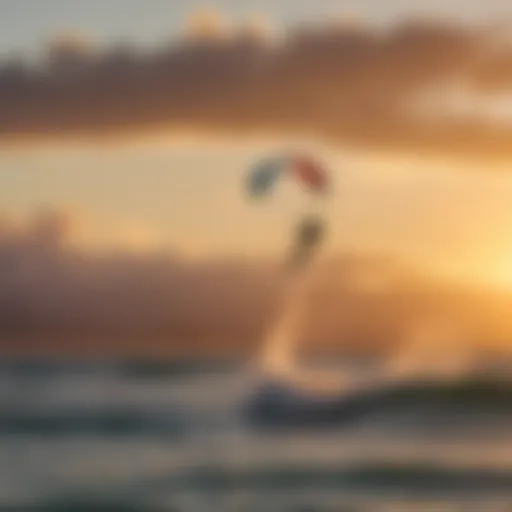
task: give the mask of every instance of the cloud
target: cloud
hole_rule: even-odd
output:
[[[283,289],[283,274],[277,266],[260,262],[226,261],[190,261],[170,252],[138,252],[119,250],[109,253],[90,253],[74,245],[75,216],[58,210],[40,212],[24,222],[13,223],[7,216],[0,226],[0,350],[4,353],[50,353],[73,355],[112,353],[116,355],[137,354],[254,354],[259,348],[268,328],[279,313]],[[463,289],[457,286],[425,280],[396,262],[383,258],[344,255],[331,260],[321,267],[319,279],[312,288],[302,332],[303,342],[313,348],[340,347],[354,352],[384,350],[396,345],[401,333],[418,319],[441,318],[464,324],[464,330],[487,344],[508,338],[512,332],[512,322],[509,315],[511,298],[491,291]]]
[[[254,336],[264,323],[275,297],[271,284],[274,280],[265,268],[248,270],[243,263],[193,263],[182,260],[171,253],[118,250],[112,253],[89,253],[73,245],[73,217],[59,210],[40,212],[23,224],[14,224],[6,219],[0,231],[0,334],[3,349],[35,349],[27,340],[37,340],[47,346],[49,340],[70,339],[109,337],[126,340],[125,350],[131,338],[141,340],[141,351],[145,342],[152,339],[167,340],[171,346],[159,348],[172,352],[188,346],[195,341],[206,343],[210,337],[224,338],[224,343],[231,343],[243,333]],[[79,344],[70,351],[88,350]],[[65,351],[70,348],[65,343],[58,347]]]
[[[470,124],[478,124],[482,126],[512,128],[512,89],[494,92],[482,92],[466,83],[459,81],[452,81],[422,90],[416,97],[412,97],[410,103],[407,107],[412,115],[416,114],[418,118],[430,123],[463,122]]]
[[[193,40],[208,41],[217,41],[225,39],[231,34],[231,28],[227,19],[217,10],[203,7],[192,12],[187,19],[185,30],[186,37]]]
[[[354,143],[370,147],[511,156],[512,129],[500,123],[483,122],[479,119],[437,119],[435,125],[403,108],[422,90],[458,77],[479,93],[512,87],[512,49],[504,43],[496,46],[486,30],[422,20],[403,21],[385,32],[360,23],[333,24],[320,27],[298,27],[272,41],[266,36],[268,24],[264,20],[235,27],[215,11],[200,11],[192,14],[186,26],[185,37],[171,45],[143,53],[128,47],[95,52],[89,39],[72,36],[61,37],[52,46],[50,63],[37,69],[18,62],[6,62],[0,70],[0,141],[18,137],[55,137],[148,131],[158,126],[223,134],[279,132],[309,134],[331,138],[342,143]]]
[[[238,28],[239,37],[246,40],[258,42],[261,44],[269,43],[276,38],[276,29],[273,25],[270,19],[261,13],[252,13],[246,17]]]
[[[95,51],[95,46],[91,37],[81,32],[68,30],[56,34],[51,40],[48,46],[48,55],[52,61],[57,61],[71,59],[79,60],[89,58]]]

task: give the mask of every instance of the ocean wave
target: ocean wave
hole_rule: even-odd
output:
[[[446,417],[463,419],[473,414],[482,419],[487,415],[499,414],[512,417],[512,382],[485,377],[480,377],[450,382],[411,382],[371,389],[355,391],[338,395],[309,394],[283,383],[265,383],[248,402],[244,412],[244,418],[251,426],[264,427],[301,427],[338,426],[375,418],[384,415],[406,413],[410,416],[416,415],[422,418],[427,414],[430,421]]]
[[[182,472],[143,478],[129,488],[105,489],[101,492],[68,492],[40,498],[38,502],[24,508],[6,505],[5,510],[37,510],[63,512],[115,511],[120,512],[179,512],[189,510],[208,512],[234,509],[232,499],[244,494],[246,506],[239,504],[235,510],[257,512],[271,510],[287,512],[311,511],[324,512],[374,512],[393,510],[467,510],[469,503],[481,503],[484,510],[508,510],[512,502],[512,472],[450,468],[436,466],[377,464],[355,467],[296,467],[288,465],[242,469],[231,469],[224,467],[197,467]],[[194,507],[182,505],[184,496],[194,496]],[[287,506],[276,506],[287,501]]]
[[[153,485],[179,491],[187,490],[202,491],[252,490],[260,492],[306,490],[353,490],[378,492],[393,491],[418,497],[422,493],[432,495],[452,494],[460,492],[473,494],[490,493],[505,493],[512,498],[512,471],[447,468],[441,466],[397,465],[383,463],[356,467],[327,468],[318,467],[277,466],[258,468],[229,470],[221,467],[208,467],[195,469],[180,475],[172,475],[167,478],[154,481]]]
[[[169,438],[180,438],[186,435],[188,430],[183,416],[176,414],[167,414],[160,411],[146,412],[129,408],[123,409],[95,410],[83,408],[75,410],[56,411],[0,410],[0,435],[29,435],[51,437],[74,436],[78,435],[113,436],[161,436]]]
[[[201,359],[172,359],[167,360],[137,359],[71,361],[34,359],[21,359],[0,362],[0,375],[21,380],[48,380],[73,376],[84,375],[92,378],[104,375],[132,380],[164,380],[201,375],[225,373],[237,367],[237,362],[228,361]]]

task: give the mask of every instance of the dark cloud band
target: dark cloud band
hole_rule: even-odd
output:
[[[53,47],[47,63],[39,69],[25,67],[21,62],[5,63],[0,70],[0,138],[39,136],[91,135],[108,132],[117,134],[134,130],[150,130],[157,126],[221,133],[280,131],[287,133],[296,131],[316,134],[340,141],[385,148],[507,155],[512,151],[512,130],[503,124],[494,126],[477,120],[443,119],[425,121],[404,108],[404,104],[420,90],[456,77],[478,90],[509,89],[512,85],[512,49],[505,46],[490,51],[490,36],[486,31],[435,22],[405,22],[384,33],[360,26],[341,26],[311,30],[303,28],[290,32],[278,45],[250,32],[227,38],[210,37],[190,38],[145,55],[129,48],[92,53],[86,43],[66,40]]]

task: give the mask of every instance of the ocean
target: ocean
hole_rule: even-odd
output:
[[[469,378],[455,388],[440,384],[435,390],[406,387],[388,403],[385,399],[356,421],[330,428],[259,430],[250,425],[242,412],[259,384],[255,375],[241,362],[199,361],[162,362],[140,361],[9,361],[0,364],[0,510],[225,512],[464,511],[512,511],[512,384],[488,382],[481,376]]]

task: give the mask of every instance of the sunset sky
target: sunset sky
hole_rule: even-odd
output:
[[[4,151],[0,155],[0,199],[4,211],[20,223],[26,215],[47,207],[60,207],[69,212],[76,230],[75,242],[87,248],[141,250],[164,249],[199,258],[230,256],[252,258],[269,255],[282,257],[290,244],[295,222],[304,212],[319,211],[327,218],[331,235],[328,252],[389,252],[428,269],[475,279],[506,280],[512,284],[512,247],[510,229],[512,221],[512,175],[506,172],[505,164],[484,172],[475,164],[372,155],[327,148],[319,144],[304,144],[323,157],[335,180],[335,194],[323,204],[311,202],[294,183],[284,183],[276,197],[262,203],[250,203],[245,196],[243,187],[246,171],[261,156],[273,151],[277,145],[262,140],[235,142],[227,140],[214,143],[200,139],[178,143],[159,135],[154,141],[110,147],[91,147],[86,144]]]
[[[288,134],[285,129],[272,134],[241,138],[232,132],[228,135],[181,134],[179,122],[171,132],[149,132],[116,141],[90,140],[65,140],[52,134],[45,115],[28,120],[29,128],[39,120],[48,131],[44,143],[24,141],[11,145],[7,138],[0,148],[0,204],[7,221],[14,224],[48,206],[69,211],[75,243],[90,250],[172,251],[190,258],[283,256],[289,243],[294,224],[303,212],[319,208],[329,222],[331,236],[327,252],[389,252],[432,271],[478,281],[512,284],[512,180],[508,161],[475,160],[468,154],[423,156],[417,151],[382,152],[379,148],[316,137],[314,127],[309,135]],[[87,3],[71,0],[4,0],[0,1],[0,53],[5,59],[40,58],[48,40],[62,31],[83,32],[90,42],[105,47],[126,41],[138,48],[154,47],[182,37],[187,16],[200,6],[188,0],[92,0]],[[259,13],[278,27],[327,22],[335,13],[356,15],[373,22],[402,20],[415,13],[434,13],[445,19],[486,21],[497,19],[511,7],[507,1],[416,1],[412,9],[409,2],[367,0],[358,2],[277,0],[273,1],[225,0],[208,4],[236,22],[248,14]],[[311,205],[292,184],[285,184],[275,198],[260,206],[248,202],[243,193],[243,180],[250,166],[263,156],[285,147],[300,147],[316,154],[332,173],[336,191],[327,203]],[[8,136],[15,122],[8,121],[3,130]],[[16,122],[16,106],[7,99]],[[86,115],[80,110],[76,115],[81,124]]]

